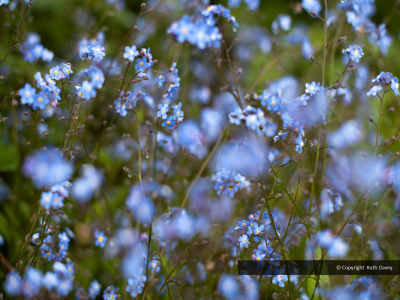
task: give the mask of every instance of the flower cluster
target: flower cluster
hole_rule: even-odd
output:
[[[249,105],[243,110],[239,108],[229,114],[230,123],[238,125],[243,124],[247,127],[256,132],[260,135],[265,135],[270,138],[276,134],[277,126],[272,119],[266,116],[263,110],[259,108],[255,108]]]
[[[246,4],[249,9],[254,11],[257,10],[260,4],[260,0],[243,0]],[[239,7],[242,1],[242,0],[229,0],[228,2],[228,6],[231,7]]]
[[[351,45],[347,48],[342,50],[342,53],[347,53],[349,57],[349,59],[358,63],[360,60],[364,55],[364,53],[361,47],[356,45]]]
[[[118,294],[117,293],[119,292],[119,288],[115,287],[112,285],[113,286],[108,286],[105,290],[103,294],[103,299],[106,300],[113,300],[118,298]]]
[[[158,106],[159,111],[157,111],[157,117],[162,119],[162,127],[166,127],[169,129],[173,129],[176,127],[177,123],[182,122],[184,118],[184,113],[181,109],[182,105],[181,101],[179,104],[169,106],[168,104],[164,104],[164,105],[160,103]]]
[[[90,200],[97,191],[99,190],[104,179],[103,175],[101,172],[91,165],[86,164],[81,167],[82,176],[76,179],[73,186],[72,190],[72,194],[76,201],[80,203],[84,203]]]
[[[42,272],[32,267],[29,267],[23,280],[16,270],[7,275],[5,283],[5,289],[8,294],[12,296],[22,296],[30,299],[38,296],[42,288],[48,291],[57,293],[59,297],[67,296],[73,288],[73,274],[66,265],[56,261],[53,265],[53,272],[50,271],[43,275]]]
[[[216,21],[214,16],[227,18],[229,22],[233,24],[234,28],[238,28],[238,25],[235,19],[231,14],[229,9],[225,8],[221,4],[208,6],[206,10],[201,13],[205,18],[194,21],[193,18],[186,15],[179,21],[175,22],[168,28],[167,33],[173,35],[180,44],[187,41],[193,45],[195,45],[200,49],[204,49],[208,47],[220,48],[222,36],[219,29],[216,25]]]
[[[147,279],[145,275],[143,274],[133,278],[129,278],[128,280],[128,284],[126,288],[126,290],[132,297],[136,297],[138,295],[142,293],[144,285]]]
[[[125,48],[125,52],[123,56],[126,59],[131,63],[135,60],[135,57],[137,60],[135,65],[135,69],[142,73],[146,73],[147,69],[151,68],[154,64],[153,59],[150,48],[146,49],[144,48],[139,52],[134,44],[131,47],[127,46]]]
[[[53,57],[54,57],[54,53],[45,48],[44,47],[44,46],[40,44],[40,37],[38,34],[34,33],[30,33],[27,37],[20,50],[26,62],[31,62],[31,63],[38,60],[38,59],[42,59],[44,61],[48,62],[52,61]]]
[[[47,149],[43,150],[38,150],[28,157],[26,159],[23,165],[23,172],[25,176],[30,177],[38,188],[54,186],[62,183],[67,181],[71,176],[73,172],[73,167],[71,163],[67,161],[62,157],[60,152],[53,149]]]
[[[247,177],[240,175],[242,174],[232,172],[225,169],[221,170],[214,175],[212,179],[215,183],[214,189],[216,190],[218,195],[228,195],[231,197],[233,197],[235,193],[244,188],[249,190],[251,183],[245,178]]]
[[[104,46],[92,43],[90,46],[86,46],[82,49],[79,52],[79,57],[83,60],[90,60],[97,59],[101,61],[105,56],[105,50]]]
[[[382,90],[382,84],[383,84],[386,91],[386,86],[391,85],[391,88],[396,96],[400,96],[399,89],[399,82],[397,77],[394,77],[392,73],[386,72],[380,72],[380,73],[376,78],[372,80],[373,84],[375,82],[380,83],[380,85],[375,86],[371,88],[371,89],[367,94],[367,96],[376,96],[378,92]]]
[[[55,186],[51,187],[50,191],[46,192],[42,192],[40,202],[43,207],[47,210],[49,210],[52,208],[56,210],[62,207],[63,207],[64,203],[63,204],[64,198],[68,197],[71,185],[69,181],[63,182],[65,183],[55,185]]]
[[[88,69],[84,69],[78,74],[85,79],[84,80],[81,85],[76,85],[75,88],[77,90],[77,94],[80,98],[84,99],[89,100],[93,98],[97,95],[96,89],[101,89],[105,80],[104,74],[101,69],[95,66],[90,66]]]
[[[275,35],[279,34],[280,30],[284,30],[282,31],[287,32],[291,29],[291,23],[292,21],[290,16],[286,14],[282,14],[278,16],[277,17],[274,21],[273,21],[271,30]]]
[[[387,55],[388,49],[393,42],[393,37],[387,33],[385,23],[378,26],[372,22],[370,18],[376,10],[374,0],[352,0],[354,1],[339,4],[340,9],[346,10],[346,14],[348,23],[352,25],[355,31],[363,32],[364,31],[369,34],[369,40],[372,45],[377,45],[381,51],[382,55]]]
[[[53,80],[59,80],[65,78],[69,78],[69,74],[73,73],[69,64],[63,64],[65,65],[61,68],[58,66],[50,70],[50,74],[45,74],[45,81],[42,77],[40,72],[35,73],[35,79],[36,85],[39,90],[39,92],[27,82],[24,87],[19,90],[19,94],[21,98],[21,103],[26,104],[30,106],[35,110],[39,109],[44,110],[47,104],[51,102],[52,106],[56,106],[56,105],[61,98],[60,93],[61,93],[60,89],[56,86],[56,82]]]

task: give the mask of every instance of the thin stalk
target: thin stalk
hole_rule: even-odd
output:
[[[31,2],[28,2],[26,5],[23,16],[19,25],[13,37],[12,42],[11,42],[8,50],[3,60],[0,60],[0,69],[1,67],[7,58],[14,45],[16,38],[19,34],[19,31],[23,22],[25,18],[26,14]]]

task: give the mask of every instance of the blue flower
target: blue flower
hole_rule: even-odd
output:
[[[376,96],[378,92],[382,90],[382,87],[380,85],[372,87],[368,93],[367,94],[368,98],[370,96]]]
[[[261,261],[265,258],[266,254],[259,251],[260,250],[255,250],[254,260]]]
[[[133,47],[126,46],[125,48],[125,52],[123,56],[126,60],[127,59],[132,62],[134,61],[135,57],[139,55],[139,51],[137,51],[137,49],[135,45],[131,46]]]
[[[274,277],[273,278],[272,283],[275,284],[277,284],[278,282],[279,287],[283,288],[284,286],[284,282],[288,281],[288,276],[286,275],[278,275]]]
[[[177,24],[175,29],[171,30],[169,30],[169,33],[173,33],[176,37],[178,42],[181,43],[185,42],[186,40],[190,40],[192,35],[194,34],[195,28],[191,18],[185,15],[182,18]]]
[[[195,25],[195,29],[191,36],[189,38],[191,43],[195,45],[200,49],[204,50],[206,48],[210,41],[209,28],[203,21],[199,20],[198,20]]]
[[[61,280],[57,286],[56,288],[57,292],[60,296],[66,296],[68,295],[71,290],[72,292],[73,286],[71,280],[67,279],[65,280]]]
[[[100,46],[101,45],[96,45],[92,43],[90,47],[89,46],[89,50],[90,52],[89,57],[99,58],[100,60],[104,60],[103,59],[105,55],[104,47]]]
[[[99,294],[101,290],[101,286],[97,280],[93,280],[90,285],[89,288],[89,295],[90,299],[95,299]]]
[[[115,100],[114,103],[115,104],[117,113],[118,113],[122,116],[126,116],[127,115],[127,111],[126,106],[125,104],[120,101],[122,100]]]
[[[164,104],[163,106],[160,102],[160,104],[158,104],[158,107],[159,111],[157,113],[157,117],[160,118],[160,117],[164,120],[168,118],[167,114],[169,110],[168,104]],[[163,127],[165,127],[164,125]]]
[[[256,222],[252,219],[251,218],[249,223],[248,221],[248,234],[249,236],[254,235],[254,239],[257,243],[259,240],[259,236],[261,236],[262,235],[265,228],[265,225],[263,225],[259,226],[257,222]]]
[[[71,68],[71,64],[67,63],[66,65],[65,63],[63,64],[64,66],[62,69],[62,71],[65,77],[69,79],[70,74],[74,73],[73,72]]]
[[[360,58],[364,56],[364,55],[363,51],[361,47],[356,45],[350,45],[347,49],[343,49],[342,52],[342,53],[346,53],[348,54],[350,59],[358,63],[360,60]]]
[[[178,120],[178,122],[181,122],[182,121],[184,116],[184,112],[181,109],[182,105],[181,101],[179,104],[174,106],[173,109],[174,107],[174,116],[173,114],[174,120]]]
[[[308,96],[305,94],[304,94],[301,96],[296,98],[295,100],[295,104],[296,106],[305,105],[303,106],[307,105],[307,100],[311,99],[310,98],[310,96]]]
[[[90,82],[85,80],[86,81],[83,81],[81,88],[78,90],[82,93],[81,97],[87,100],[89,100],[94,97],[96,96],[96,92],[93,86]]]
[[[21,103],[24,104],[32,105],[34,103],[35,97],[36,89],[31,86],[30,84],[26,83],[24,87],[19,90],[19,94],[21,97]]]
[[[230,195],[228,196],[233,197],[235,192],[239,191],[238,190],[238,186],[236,185],[232,182],[231,181],[228,185],[227,183],[227,187],[228,188],[224,189],[223,194],[226,195]]]
[[[104,300],[113,300],[117,299],[117,294],[113,291],[109,292],[111,293],[104,293]]]
[[[237,229],[238,228],[241,230],[245,230],[249,229],[247,227],[247,221],[243,220],[242,221],[238,221],[238,225]]]
[[[50,210],[53,204],[53,195],[55,195],[51,192],[42,192],[41,197],[40,203],[46,210]]]
[[[302,151],[302,147],[304,146],[304,143],[301,136],[299,136],[295,139],[296,145],[295,151],[299,152],[301,155]]]
[[[247,5],[249,9],[253,11],[257,10],[260,4],[260,0],[244,0],[244,1]]]
[[[322,9],[321,4],[319,0],[302,0],[302,6],[305,10],[309,12],[313,12],[317,14],[318,15]]]
[[[104,248],[105,244],[107,240],[107,238],[104,234],[103,232],[96,232],[95,235],[95,240],[96,238],[95,245],[97,246],[101,246],[99,247]]]
[[[46,105],[50,103],[50,102],[49,98],[45,96],[45,94],[41,92],[41,93],[35,95],[34,101],[32,105],[32,107],[34,110],[38,109],[38,108],[42,110],[45,109]]]
[[[209,34],[209,46],[216,48],[220,48],[221,44],[222,35],[219,30],[218,27],[211,27],[213,28],[209,29],[208,36]]]
[[[43,277],[42,283],[46,288],[49,292],[50,291],[59,284],[59,280],[56,274],[52,272],[47,272]]]
[[[145,58],[140,58],[142,59],[138,59],[135,66],[135,69],[139,70],[140,72],[144,72],[147,67],[148,67],[147,59]]]
[[[241,247],[243,247],[248,248],[248,247],[250,244],[248,236],[244,234],[245,235],[243,235],[239,238],[240,246]]]
[[[69,190],[71,186],[71,183],[68,181],[65,182],[61,184],[54,185],[51,189],[52,192],[56,192],[60,194],[60,195],[64,197],[68,197],[69,195]]]
[[[395,77],[391,80],[391,88],[394,92],[396,96],[399,96],[399,84],[398,79],[399,78]]]
[[[145,281],[146,283],[147,278],[146,276],[142,274],[143,275],[141,275],[136,278],[138,282],[138,284],[142,287],[144,287]]]
[[[74,273],[74,267],[72,262],[68,263],[67,262],[68,277],[71,277]]]
[[[305,93],[310,94],[312,96],[314,96],[320,89],[320,83],[317,84],[314,80],[311,84],[307,83],[305,85],[306,88]]]
[[[64,198],[57,193],[55,193],[53,199],[53,208],[56,209],[63,207],[64,204],[63,203]]]
[[[281,105],[281,100],[275,95],[271,95],[267,100],[267,109],[276,113],[280,111]]]
[[[70,243],[70,238],[68,236],[66,232],[64,232],[58,235],[60,241],[60,245],[62,243],[66,245],[68,245],[69,241]]]
[[[223,182],[217,181],[215,186],[214,187],[214,188],[217,192],[218,195],[222,195],[220,194],[224,191],[225,185]]]
[[[130,278],[129,280],[128,278],[128,286],[126,287],[126,291],[129,292],[132,297],[136,297],[139,294],[143,292],[142,287],[137,279]]]
[[[58,80],[62,79],[63,77],[63,73],[59,66],[55,66],[57,67],[53,67],[50,71],[50,75],[51,79]]]
[[[177,88],[179,87],[179,83],[177,84],[170,84],[168,89],[165,95],[164,94],[164,98],[167,97],[174,97],[176,93]]]
[[[169,116],[162,124],[162,127],[167,127],[169,129],[174,129],[176,125],[176,121],[174,121],[174,117],[173,116]]]
[[[30,177],[38,188],[52,186],[64,182],[69,179],[73,171],[73,167],[71,163],[65,160],[60,156],[60,152],[50,149],[36,151],[34,154],[33,154],[26,158],[23,167],[23,171],[26,177]]]
[[[159,75],[159,77],[158,75],[156,79],[157,87],[160,88],[161,88],[163,84],[166,80],[164,76],[163,75]]]
[[[92,85],[98,89],[101,89],[105,80],[105,78],[103,72],[98,68],[93,66],[89,68],[89,73],[91,77],[92,81],[91,80]]]
[[[274,137],[274,142],[276,142],[280,140],[285,140],[287,136],[289,133],[289,131],[283,133],[281,132],[279,132],[278,135]]]
[[[376,78],[371,81],[374,82],[379,82],[383,83],[383,82],[387,84],[387,85],[391,83],[392,79],[394,78],[392,74],[393,73],[385,72],[380,72],[380,73]]]
[[[6,279],[4,283],[4,288],[8,295],[12,296],[16,296],[20,295],[22,286],[22,281],[20,276],[17,271],[13,271],[7,274]]]

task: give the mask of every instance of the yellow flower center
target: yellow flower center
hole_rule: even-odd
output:
[[[311,85],[309,89],[312,90],[315,88],[312,86]]]
[[[30,96],[30,92],[28,91],[26,91],[25,96],[28,97]]]
[[[270,104],[273,106],[275,106],[276,102],[274,101]]]
[[[133,51],[132,50],[128,52],[130,53],[128,54],[133,55]]]
[[[221,191],[223,188],[222,186],[219,187]]]
[[[103,241],[103,237],[101,236],[99,236],[98,239],[99,242],[102,242]]]
[[[301,141],[300,146],[303,147],[304,145],[303,141],[302,143]]]
[[[43,103],[43,97],[39,97],[38,101],[41,103],[42,101]]]
[[[71,72],[68,70],[66,70],[66,73],[69,74]]]
[[[143,62],[140,62],[139,65],[142,66],[143,66]]]
[[[55,71],[54,74],[57,75],[58,75],[58,71]]]
[[[167,124],[170,125],[172,123],[169,121],[167,121]]]
[[[256,260],[259,261],[260,259],[261,258],[257,257]]]

